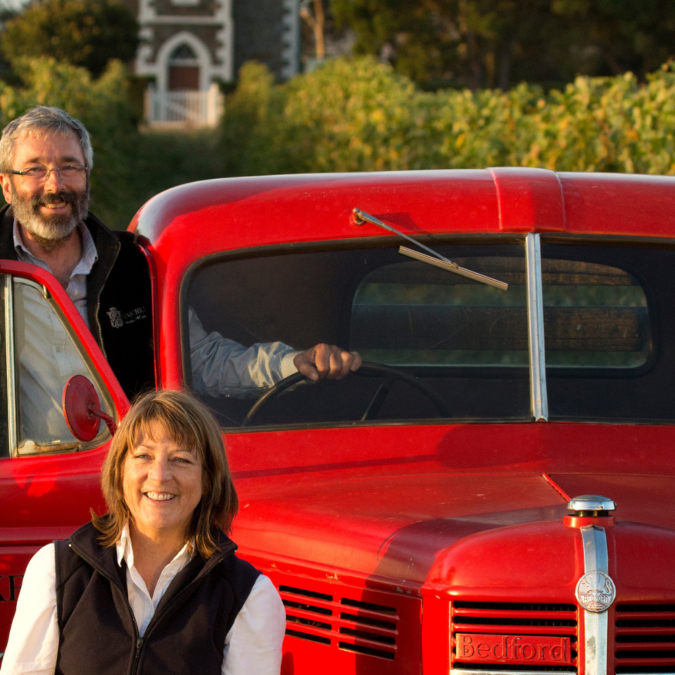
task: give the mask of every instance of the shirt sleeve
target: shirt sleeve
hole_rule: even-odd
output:
[[[281,667],[282,649],[286,620],[284,608],[279,595],[269,578],[261,574],[256,581],[249,596],[226,637],[222,670],[222,675],[279,675]]]
[[[233,340],[227,338],[216,332],[206,333],[195,311],[190,306],[188,310],[189,318],[189,332],[193,385],[196,392],[216,397],[229,396],[240,398],[259,395],[262,389],[269,388],[284,378],[298,371],[292,361],[299,352],[280,342],[258,343],[247,348]]]
[[[49,544],[38,551],[29,562],[24,577],[6,649],[0,670],[0,675],[53,675],[56,667],[59,640],[57,618],[55,580],[55,553],[54,544]]]

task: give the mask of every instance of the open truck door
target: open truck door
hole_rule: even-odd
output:
[[[73,376],[87,379],[94,388],[101,412],[118,422],[129,408],[129,402],[100,349],[81,316],[55,277],[37,267],[23,263],[0,260],[0,462],[0,652],[4,652],[26,565],[38,548],[55,540],[65,538],[90,518],[90,507],[102,513],[104,506],[100,489],[100,470],[111,440],[109,426],[101,419],[89,441],[79,440],[70,429],[63,412],[63,389]]]

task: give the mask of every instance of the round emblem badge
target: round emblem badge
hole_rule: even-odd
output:
[[[593,570],[580,578],[576,588],[576,597],[581,607],[590,612],[599,613],[606,611],[614,602],[616,595],[616,591],[614,583],[608,575],[601,571]]]

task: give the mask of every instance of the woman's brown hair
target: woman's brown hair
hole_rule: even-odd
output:
[[[218,424],[206,407],[190,395],[179,391],[159,390],[144,395],[137,400],[121,423],[114,437],[102,470],[102,489],[109,513],[101,517],[92,512],[92,522],[100,533],[99,542],[104,547],[112,546],[120,539],[124,526],[132,517],[124,500],[123,489],[124,464],[128,452],[139,443],[143,436],[153,439],[153,425],[158,424],[164,428],[173,441],[183,446],[200,458],[202,469],[202,498],[195,510],[185,540],[206,560],[218,550],[217,527],[228,533],[238,509],[238,500],[227,462],[224,445]]]

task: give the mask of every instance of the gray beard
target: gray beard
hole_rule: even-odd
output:
[[[58,193],[49,193],[29,198],[22,197],[15,191],[13,182],[10,183],[13,215],[16,219],[28,232],[39,240],[57,242],[67,239],[81,221],[83,221],[88,211],[89,185],[87,180],[86,189],[81,193],[62,191]],[[55,202],[56,201],[65,201],[71,204],[71,214],[59,214],[43,216],[39,211],[41,205]]]

